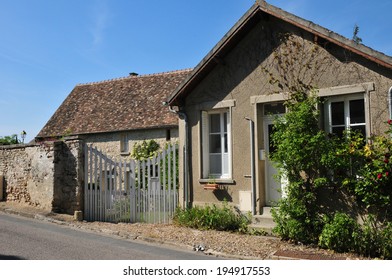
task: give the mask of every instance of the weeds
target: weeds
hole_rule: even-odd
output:
[[[174,223],[179,225],[197,229],[206,230],[233,231],[243,233],[249,233],[248,226],[250,223],[250,217],[244,215],[233,211],[233,208],[228,206],[226,202],[220,207],[216,206],[216,205],[201,207],[196,206],[192,208],[183,210],[183,209],[178,208],[175,213],[174,218]]]

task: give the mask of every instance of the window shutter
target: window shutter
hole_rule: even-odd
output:
[[[206,111],[202,111],[201,114],[201,143],[202,173],[202,178],[208,178],[209,174],[209,127],[208,114]]]

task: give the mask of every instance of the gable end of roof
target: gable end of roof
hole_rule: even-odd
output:
[[[256,2],[201,61],[194,69],[192,73],[176,88],[168,98],[167,103],[171,106],[180,106],[186,96],[187,92],[191,91],[199,81],[203,79],[208,73],[219,61],[219,57],[223,57],[223,53],[229,51],[228,48],[234,46],[236,40],[240,40],[242,35],[265,15],[272,16],[315,35],[365,58],[387,68],[392,69],[392,57],[386,55],[380,52],[374,50],[366,46],[355,42],[312,22],[285,11],[279,8],[269,4],[263,0],[257,0]]]

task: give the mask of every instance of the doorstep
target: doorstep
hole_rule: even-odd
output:
[[[249,228],[264,230],[268,235],[272,235],[272,230],[276,225],[276,224],[273,220],[271,213],[271,207],[263,207],[263,213],[260,215],[253,215],[252,218],[252,222],[249,226]]]

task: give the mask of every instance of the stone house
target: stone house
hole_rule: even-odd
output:
[[[92,144],[110,157],[118,159],[129,156],[135,143],[145,140],[155,139],[161,146],[167,141],[177,141],[178,135],[178,122],[177,118],[164,103],[167,97],[191,71],[189,70],[176,71],[146,75],[131,74],[127,77],[104,81],[77,85],[68,96],[38,134],[36,138],[37,142],[53,139],[57,139],[67,136],[76,136],[88,144]]]
[[[337,34],[318,25],[258,0],[202,60],[169,97],[168,102],[181,118],[179,127],[180,149],[186,150],[179,159],[185,174],[180,180],[180,198],[182,204],[197,205],[227,200],[244,211],[250,211],[254,214],[262,213],[265,207],[272,206],[282,195],[281,189],[285,182],[275,180],[274,176],[277,172],[268,157],[273,116],[285,113],[284,101],[291,88],[305,84],[318,89],[318,93],[325,101],[322,110],[320,125],[330,133],[339,133],[345,129],[358,129],[368,136],[385,131],[385,121],[391,117],[392,58]],[[218,190],[209,190],[206,186],[211,181],[219,185]]]

